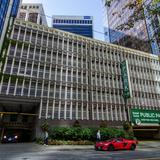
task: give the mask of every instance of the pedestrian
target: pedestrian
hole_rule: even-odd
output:
[[[97,137],[96,135],[97,141],[99,141],[101,140],[101,137],[100,130],[97,131]]]
[[[49,132],[45,131],[45,136],[44,141],[44,145],[48,145],[48,133]]]

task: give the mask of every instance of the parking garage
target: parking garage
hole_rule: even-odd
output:
[[[1,136],[0,134],[1,142],[2,142],[8,137],[13,137],[13,136],[17,138],[16,142],[30,142],[34,140],[35,138],[35,130],[36,126],[37,116],[39,105],[39,103],[34,100],[28,99],[19,99],[18,97],[18,100],[14,98],[7,98],[7,100],[6,101],[4,97],[0,102],[0,130]],[[10,140],[12,139],[7,138]]]

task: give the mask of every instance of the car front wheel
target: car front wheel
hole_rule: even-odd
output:
[[[108,147],[108,151],[114,151],[114,147],[115,146],[111,145]]]
[[[134,144],[132,144],[130,148],[130,150],[135,150],[136,149],[136,145]]]

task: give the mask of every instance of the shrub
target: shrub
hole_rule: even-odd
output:
[[[100,129],[102,140],[106,140],[112,138],[124,137],[125,138],[133,138],[133,135],[130,133],[125,132],[124,130],[113,128],[106,127],[104,128],[96,128],[78,127],[52,127],[54,128],[50,128],[49,132],[49,136],[51,140],[55,140],[70,141],[85,141],[83,140],[91,141],[95,141],[96,139],[96,134],[98,129]]]
[[[129,122],[124,122],[123,125],[123,129],[126,131],[130,130],[131,126]]]
[[[82,141],[74,141],[68,140],[70,141],[55,140],[49,140],[48,144],[53,145],[91,145],[95,144],[91,141],[84,140]]]
[[[114,128],[100,128],[101,134],[101,138],[102,140],[106,140],[112,138],[125,137],[125,132],[122,130]]]
[[[51,128],[49,131],[50,138],[53,139],[62,140],[66,140],[67,139],[65,134],[68,133],[69,128],[67,127],[54,127],[56,128]]]
[[[92,135],[93,133],[91,129],[89,128],[82,128],[81,133],[81,140],[92,140]]]
[[[127,133],[126,131],[126,135],[125,138],[128,139],[136,139],[134,136],[134,135],[133,131],[128,131]]]

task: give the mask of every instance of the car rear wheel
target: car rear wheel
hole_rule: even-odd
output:
[[[114,147],[115,146],[111,145],[108,147],[108,151],[114,151]]]
[[[97,151],[100,151],[101,149],[101,147],[95,147],[96,152]]]
[[[136,149],[136,145],[134,144],[132,144],[130,148],[130,150],[135,150]]]

